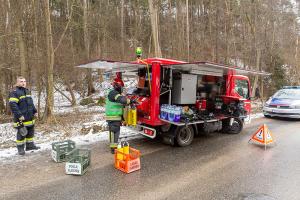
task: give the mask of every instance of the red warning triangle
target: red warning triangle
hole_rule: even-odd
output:
[[[265,124],[263,125],[252,135],[251,139],[252,139],[260,143],[264,144],[268,144],[273,142],[273,138],[272,134]]]

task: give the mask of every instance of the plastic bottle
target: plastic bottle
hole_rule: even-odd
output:
[[[122,146],[122,142],[119,142],[117,146],[117,160],[123,160],[123,156],[124,158],[123,154],[120,153],[124,153],[124,150]]]
[[[168,112],[169,116],[169,121],[174,122],[175,116],[175,112],[176,106],[174,106],[170,105],[169,108],[169,114]]]
[[[169,106],[171,105],[166,104],[165,109],[166,114],[166,118],[164,119],[169,120],[170,109]]]
[[[175,115],[174,122],[179,122],[181,117],[181,107],[179,106],[178,105],[175,109]]]
[[[162,103],[160,111],[160,115],[161,119],[166,119],[166,106],[167,105],[163,104]]]
[[[135,127],[137,123],[137,111],[136,107],[132,108],[131,109],[131,116],[132,120],[131,118],[132,122],[131,120],[132,124],[131,125]]]
[[[125,159],[128,158],[129,154],[129,144],[126,140],[122,143],[123,149],[123,153],[125,154],[123,158],[123,160],[127,160]]]

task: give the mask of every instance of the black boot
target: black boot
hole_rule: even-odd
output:
[[[41,148],[37,146],[33,143],[35,142],[29,142],[31,143],[26,143],[26,151],[35,150],[37,150]]]
[[[115,154],[115,149],[117,148],[111,148],[111,153],[114,154]]]
[[[23,156],[24,154],[25,156],[24,145],[24,144],[20,145],[17,145],[18,154]]]

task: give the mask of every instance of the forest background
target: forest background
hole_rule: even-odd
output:
[[[98,71],[98,76],[94,76],[91,70],[84,70],[73,67],[80,63],[99,58],[103,59],[129,61],[135,59],[134,50],[139,46],[144,49],[143,58],[155,56],[188,61],[209,61],[231,65],[235,65],[249,69],[262,70],[272,73],[271,77],[251,77],[253,94],[258,86],[262,96],[267,97],[284,85],[300,85],[299,37],[300,33],[300,0],[294,0],[0,0],[0,111],[2,115],[9,114],[8,95],[15,83],[15,79],[19,74],[27,78],[30,89],[37,92],[38,98],[37,107],[44,120],[49,120],[53,117],[54,92],[59,92],[67,98],[73,107],[77,104],[74,92],[79,93],[82,98],[89,96],[95,91],[94,86],[95,82],[101,82],[102,72]],[[47,94],[45,100],[39,98],[43,92]],[[46,104],[45,109],[41,109],[41,104]]]

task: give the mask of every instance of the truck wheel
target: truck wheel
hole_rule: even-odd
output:
[[[178,126],[175,131],[175,136],[177,145],[181,147],[184,147],[190,145],[193,140],[194,136],[194,132],[193,127],[189,125],[190,126]]]
[[[232,125],[230,127],[230,119],[223,121],[223,123],[222,132],[230,134],[238,134],[242,131],[243,127],[243,123],[242,120],[238,118],[234,118]]]
[[[268,118],[272,118],[271,117],[270,115],[264,115],[264,117]]]

